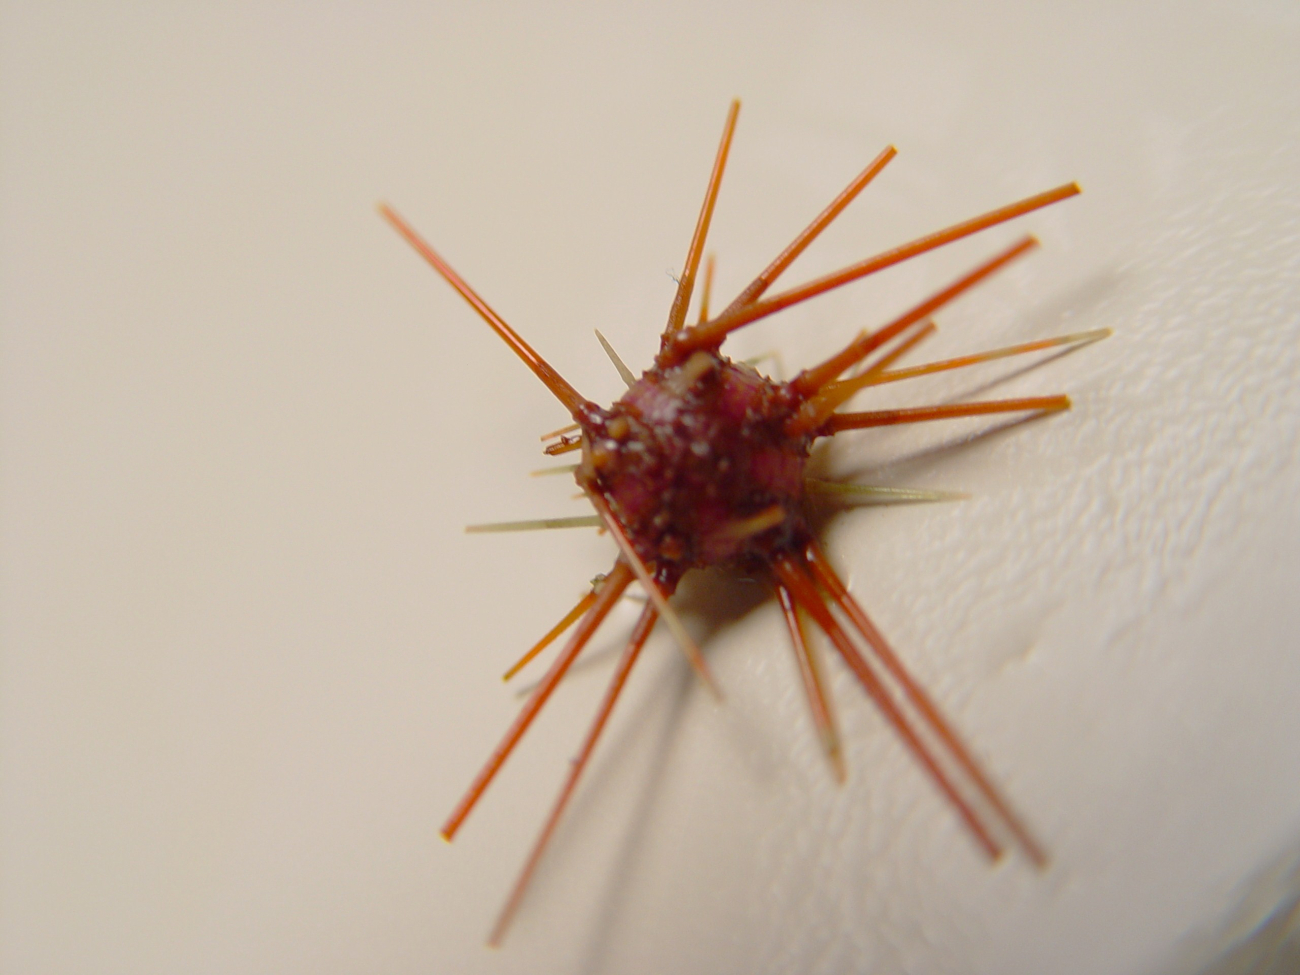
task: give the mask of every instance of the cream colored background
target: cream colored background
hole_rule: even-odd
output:
[[[3,972],[738,972],[1165,973],[1198,971],[1287,897],[1300,834],[1298,341],[1300,337],[1300,17],[1283,1],[1230,4],[788,4],[4,5],[0,29],[0,960]],[[565,421],[545,391],[373,213],[378,198],[393,202],[584,393],[607,401],[620,385],[590,333],[598,326],[637,369],[654,351],[729,98],[746,99],[715,226],[721,292],[734,292],[886,142],[902,155],[791,273],[791,282],[1006,201],[1077,177],[1084,197],[754,327],[734,343],[745,354],[779,347],[792,370],[905,306],[1025,228],[1040,234],[1044,252],[944,315],[935,356],[1070,330],[1112,325],[1117,337],[998,386],[996,395],[1070,391],[1076,411],[941,452],[983,425],[847,436],[836,458],[844,471],[872,463],[877,482],[969,489],[965,504],[856,513],[834,524],[830,546],[863,600],[1049,842],[1056,860],[1044,877],[1016,859],[991,869],[841,668],[834,671],[852,777],[837,790],[819,756],[776,614],[751,590],[701,593],[691,617],[730,696],[718,709],[695,687],[665,636],[659,635],[503,952],[480,946],[600,693],[609,660],[575,673],[451,848],[435,830],[518,706],[496,676],[612,559],[609,543],[585,532],[466,538],[466,522],[582,512],[561,479],[534,481],[539,433]],[[876,397],[882,405],[971,392],[1008,369]],[[598,644],[616,647],[633,614],[624,608]]]

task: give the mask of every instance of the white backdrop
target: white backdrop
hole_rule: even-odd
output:
[[[0,28],[0,963],[3,972],[681,972],[1178,973],[1199,971],[1291,898],[1300,833],[1300,666],[1294,594],[1300,563],[1300,189],[1300,20],[1290,2],[1225,5],[828,3],[584,5],[4,5]],[[753,327],[733,342],[745,355],[779,348],[789,372],[891,316],[1027,228],[1044,250],[942,316],[934,357],[1083,328],[1114,327],[1116,337],[999,384],[996,395],[1070,392],[1073,412],[981,438],[982,423],[844,436],[834,463],[883,483],[965,489],[963,504],[854,512],[831,525],[828,546],[856,592],[1051,846],[1046,875],[1013,858],[991,868],[842,668],[833,668],[851,775],[836,788],[818,750],[777,614],[757,586],[702,586],[688,614],[729,696],[714,706],[659,633],[502,952],[481,943],[577,744],[634,610],[622,607],[450,848],[435,832],[519,704],[496,677],[612,560],[611,544],[589,532],[465,537],[466,523],[583,512],[563,478],[534,480],[539,434],[566,421],[544,389],[373,212],[387,198],[580,390],[607,402],[620,384],[590,332],[598,326],[636,370],[648,364],[672,294],[729,98],[746,100],[714,226],[721,296],[728,299],[887,142],[902,155],[789,274],[797,281],[1012,199],[1077,178],[1084,196]],[[973,391],[1016,370],[996,367],[869,400],[910,404]]]

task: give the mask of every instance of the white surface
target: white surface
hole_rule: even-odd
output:
[[[1025,3],[960,14],[943,5],[699,4],[546,11],[513,6],[96,8],[6,4],[0,26],[0,969],[6,972],[448,971],[1157,973],[1194,971],[1221,950],[1219,932],[1259,875],[1300,843],[1300,670],[1293,594],[1300,561],[1297,352],[1300,347],[1300,20],[1289,2],[1151,7]],[[839,448],[839,466],[884,465],[876,480],[971,490],[965,504],[853,514],[832,526],[830,547],[858,594],[1047,840],[1055,862],[1044,876],[1015,859],[991,869],[843,671],[834,671],[852,776],[837,790],[817,750],[776,614],[713,593],[693,618],[730,697],[715,709],[660,634],[502,953],[480,945],[598,697],[609,659],[570,680],[451,848],[435,830],[517,707],[496,676],[611,560],[608,543],[587,533],[465,538],[469,522],[578,512],[562,479],[531,481],[539,433],[565,420],[544,390],[372,212],[388,198],[581,390],[606,401],[619,385],[590,332],[598,326],[636,369],[647,363],[670,298],[729,97],[746,99],[715,226],[721,293],[734,292],[887,141],[902,155],[791,273],[792,282],[1006,201],[1077,177],[1084,197],[754,327],[736,349],[780,348],[792,370],[908,304],[1025,228],[1040,234],[1044,252],[944,315],[935,355],[1106,325],[1117,337],[998,386],[999,395],[1069,391],[1074,412],[932,454],[978,426],[861,435]],[[921,403],[1007,374],[995,370],[872,401]],[[633,614],[624,609],[601,642],[615,646]]]

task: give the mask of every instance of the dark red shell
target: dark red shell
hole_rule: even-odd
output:
[[[658,580],[671,591],[684,572],[696,567],[729,566],[750,569],[769,564],[773,551],[803,544],[809,537],[801,514],[805,467],[812,437],[787,435],[785,425],[799,403],[787,385],[768,380],[752,368],[709,351],[697,351],[679,366],[650,369],[608,410],[596,410],[583,419],[583,461],[576,476],[581,487],[604,497],[641,559],[656,567]]]

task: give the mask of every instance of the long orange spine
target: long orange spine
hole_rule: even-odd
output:
[[[887,147],[777,256],[765,270],[740,293],[718,318],[723,319],[758,300],[775,281],[820,234],[876,177],[898,153],[892,145]],[[705,315],[700,324],[706,324],[708,319]]]
[[[575,419],[593,405],[573,387],[487,304],[460,276],[405,220],[386,204],[379,204],[379,212],[397,231],[475,310],[561,402]]]
[[[697,349],[715,347],[731,332],[764,317],[962,238],[1073,196],[1081,192],[1077,184],[1070,183],[990,212],[913,241],[770,298],[754,302],[731,314],[719,317],[708,323],[685,330],[675,336],[670,349],[672,361],[679,361]]]
[[[831,435],[848,430],[1011,412],[1027,412],[1050,413],[1069,409],[1072,403],[1067,395],[1057,395],[992,401],[954,404],[926,407],[833,414],[818,431],[824,435]]]
[[[488,939],[489,945],[496,946],[500,944],[559,821],[572,795],[642,648],[658,617],[655,607],[647,605],[643,611],[624,650],[604,697],[578,754],[572,761],[568,775],[560,790],[551,812],[536,841],[528,859],[520,873]]]
[[[883,715],[949,800],[977,842],[993,860],[1001,856],[1002,848],[908,721],[869,664],[836,621],[819,594],[802,559],[786,553],[777,556],[773,561],[773,568],[780,582],[789,589],[798,604],[808,613],[831,640],[868,695],[881,711]]]
[[[462,799],[442,827],[441,834],[445,840],[450,841],[571,665],[633,578],[633,573],[620,558],[600,586],[596,601],[581,622],[562,653],[552,665],[479,773]]]
[[[776,587],[777,597],[787,628],[816,729],[829,759],[837,782],[842,784],[846,779],[846,771],[833,709],[830,698],[826,691],[821,671],[804,629],[794,597],[784,584],[778,583]]]
[[[925,319],[1038,245],[1036,239],[1030,236],[1016,242],[882,328],[850,343],[845,349],[821,363],[803,371],[791,382],[792,388],[802,396],[811,397],[853,365],[912,325]]]
[[[948,749],[979,791],[998,814],[1030,860],[1040,869],[1046,866],[1048,858],[1041,845],[1012,808],[1010,803],[993,783],[920,683],[914,679],[892,648],[842,582],[818,546],[808,545],[805,556],[816,582],[829,592],[833,601],[851,621],[910,700]]]
[[[679,331],[684,323],[689,306],[695,281],[725,168],[740,107],[738,98],[731,103],[705,197],[688,250],[687,258],[670,311],[664,334],[666,338]]]

